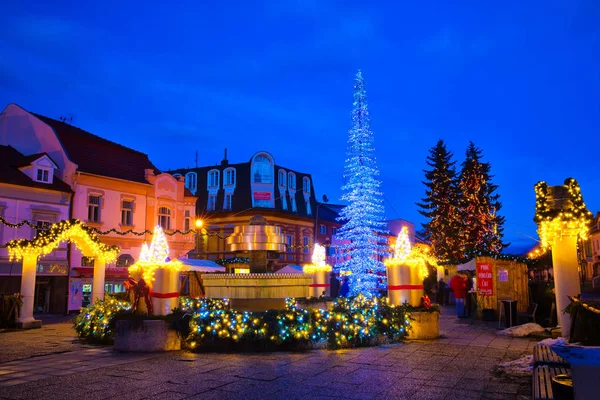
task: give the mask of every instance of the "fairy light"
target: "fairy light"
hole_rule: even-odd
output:
[[[326,251],[325,247],[317,243],[314,246],[312,258],[312,264],[305,265],[303,268],[303,272],[307,274],[311,274],[317,272],[330,272],[332,269],[332,267],[326,263]]]
[[[118,246],[109,246],[101,243],[94,231],[81,221],[76,219],[71,220],[64,220],[58,223],[51,225],[48,230],[39,232],[34,239],[28,240],[23,239],[13,240],[6,244],[8,251],[10,261],[18,261],[30,256],[39,257],[49,254],[55,250],[61,242],[68,241],[75,244],[76,246],[83,254],[96,256],[102,259],[107,263],[114,262],[120,250]]]
[[[142,252],[140,256],[140,261],[130,266],[128,270],[130,274],[138,272],[141,272],[144,280],[149,283],[153,282],[156,270],[160,268],[168,269],[178,271],[182,269],[183,265],[179,260],[170,260],[168,243],[161,226],[156,226],[154,230],[151,245],[148,247],[145,242],[142,248]]]
[[[567,189],[568,197],[560,209],[553,208],[549,203],[548,194],[549,188],[546,182],[539,182],[535,185],[536,201],[536,211],[534,220],[538,225],[538,233],[541,243],[541,247],[545,250],[549,248],[565,234],[577,234],[581,240],[587,239],[592,218],[592,213],[587,208],[582,196],[579,184],[574,178],[567,178],[563,184]]]
[[[428,265],[438,268],[438,261],[429,251],[428,247],[420,244],[413,246],[411,244],[408,235],[408,230],[406,226],[404,226],[398,236],[394,250],[394,256],[383,261],[386,267],[396,267],[402,265],[407,265],[412,268],[417,268],[419,272],[419,278],[423,279],[427,277],[429,273]]]

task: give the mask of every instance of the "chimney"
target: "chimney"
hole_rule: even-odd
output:
[[[222,166],[226,166],[228,165],[227,154],[227,148],[225,148],[224,151],[224,158],[221,163]]]

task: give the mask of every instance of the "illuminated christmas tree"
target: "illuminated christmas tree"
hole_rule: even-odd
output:
[[[481,162],[481,151],[471,141],[466,152],[466,157],[463,163],[459,181],[460,196],[459,201],[459,210],[463,223],[461,236],[463,243],[464,254],[469,257],[477,253],[499,253],[508,245],[502,242],[504,217],[498,215],[501,205],[498,194],[494,194],[498,187],[492,183],[491,164]]]
[[[169,255],[169,249],[167,240],[164,232],[161,227],[157,225],[154,230],[153,235],[152,241],[148,253],[148,261],[158,263],[163,263],[168,261]]]
[[[425,171],[426,196],[421,203],[416,204],[422,209],[418,211],[429,220],[423,224],[423,238],[430,243],[433,253],[439,260],[458,260],[462,258],[460,234],[461,230],[460,216],[458,212],[458,193],[456,172],[454,167],[456,162],[452,160],[453,156],[448,150],[443,140],[439,140],[435,146],[430,149],[426,162],[431,169]]]
[[[398,236],[395,246],[394,258],[398,259],[399,261],[403,261],[407,259],[411,251],[412,246],[411,245],[408,232],[408,228],[405,226],[403,226],[401,231]]]
[[[359,69],[355,79],[352,119],[352,127],[349,131],[344,175],[345,183],[342,187],[343,194],[341,199],[349,203],[341,212],[338,220],[343,224],[336,237],[345,243],[337,246],[340,251],[347,259],[336,265],[336,270],[345,273],[349,273],[350,296],[361,294],[368,296],[374,295],[383,275],[385,278],[385,265],[378,259],[388,253],[381,234],[385,233],[383,197],[375,154],[373,133],[371,132],[364,80]]]

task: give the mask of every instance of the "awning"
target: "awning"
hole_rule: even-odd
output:
[[[463,264],[457,265],[457,271],[475,271],[476,269],[476,259],[474,258],[468,262]]]
[[[180,272],[203,272],[207,273],[214,272],[225,272],[226,268],[210,260],[188,259],[178,259],[184,265]]]

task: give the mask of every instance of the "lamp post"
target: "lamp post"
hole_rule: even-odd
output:
[[[199,259],[200,247],[200,235],[202,232],[203,220],[198,218],[197,218],[195,222],[195,228],[196,226],[195,235],[195,251],[197,259]]]

